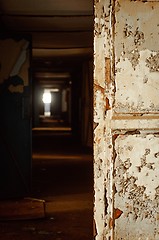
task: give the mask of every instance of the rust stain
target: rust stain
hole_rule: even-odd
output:
[[[105,58],[105,64],[106,72],[105,70],[106,76],[105,77],[107,85],[108,84],[112,83],[111,82],[111,69],[110,58]]]
[[[117,208],[115,209],[114,210],[114,219],[117,219],[122,215],[123,211]]]
[[[113,148],[113,162],[115,162],[117,155],[115,148],[115,140],[118,138],[119,134],[115,134],[112,136],[112,140],[113,146],[112,144]]]
[[[115,141],[119,135],[120,134],[114,134],[112,138],[113,138],[113,144]]]
[[[94,84],[94,89],[95,91],[99,90],[100,91],[104,94],[105,90],[104,87],[99,86],[101,85]]]
[[[111,109],[110,105],[109,100],[110,99],[106,98],[106,110],[110,110]]]
[[[118,208],[114,209],[114,211],[113,218],[110,218],[109,221],[109,227],[110,229],[114,228],[115,222],[116,218],[117,220],[122,214],[124,212],[119,209]]]
[[[109,220],[109,227],[111,230],[114,226],[114,221],[111,217]]]

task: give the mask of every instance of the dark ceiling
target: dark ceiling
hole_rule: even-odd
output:
[[[0,0],[0,17],[1,31],[18,33],[31,34],[32,38],[32,49],[33,61],[35,65],[41,68],[45,66],[53,66],[56,60],[60,66],[60,62],[65,62],[65,64],[77,62],[81,59],[91,57],[93,52],[93,0]]]

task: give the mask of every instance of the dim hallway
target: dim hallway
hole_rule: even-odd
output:
[[[93,240],[93,231],[92,227],[93,219],[93,163],[91,150],[82,147],[77,139],[73,138],[72,135],[67,132],[58,133],[49,131],[39,131],[33,131],[32,148],[33,155],[32,166],[32,192],[30,197],[45,200],[45,217],[43,218],[26,220],[20,220],[0,221],[0,239],[7,240],[69,240]]]

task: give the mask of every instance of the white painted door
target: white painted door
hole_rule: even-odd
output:
[[[94,156],[95,160],[94,169],[95,204],[94,213],[96,229],[96,240],[110,239],[117,240],[159,240],[159,175],[159,40],[159,20],[158,16],[159,8],[159,1],[140,1],[122,0],[116,1],[102,0],[100,1],[95,1],[95,26],[94,49],[95,56],[94,61],[95,65],[94,74],[94,121],[95,125],[94,132]]]

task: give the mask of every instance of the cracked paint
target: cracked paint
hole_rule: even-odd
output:
[[[94,122],[96,127],[94,131],[94,185],[95,191],[94,216],[96,227],[96,240],[159,240],[159,234],[158,228],[159,222],[159,186],[158,182],[159,174],[159,147],[159,103],[158,99],[159,91],[159,44],[158,40],[159,30],[158,14],[159,10],[159,1],[121,0],[116,1],[102,0],[95,2],[94,63]]]
[[[116,80],[115,107],[114,111],[117,113],[127,113],[158,112],[159,110],[158,95],[158,91],[159,83],[158,85],[159,71],[159,61],[158,44],[156,41],[159,33],[158,24],[158,17],[157,13],[159,10],[159,3],[151,4],[153,3],[145,4],[139,1],[131,2],[133,1],[118,1],[120,4],[120,9],[116,13],[115,36],[115,43],[116,65],[115,64]],[[149,12],[146,16],[145,12]],[[150,28],[146,26],[154,26]]]
[[[158,49],[158,37],[159,33],[158,12],[159,2],[148,2],[144,3],[140,1],[134,1],[126,0],[128,1],[119,0],[115,2],[115,16],[116,21],[115,28],[115,46],[116,44],[115,50],[116,60],[120,59],[121,54],[125,54],[126,58],[130,51],[137,49],[140,53],[141,50],[148,49],[157,53]]]
[[[138,59],[138,63],[134,69],[131,62],[128,58],[123,58],[122,56],[116,67],[116,82],[115,105],[115,112],[120,113],[124,113],[129,112],[127,113],[148,112],[159,112],[158,91],[159,85],[158,80],[159,76],[159,72],[150,71],[150,67],[146,66],[147,59],[151,58],[152,54],[150,50],[144,50],[140,52],[140,56]]]
[[[149,226],[153,224],[156,225],[156,220],[158,215],[159,209],[158,201],[159,197],[159,191],[158,193],[159,185],[158,180],[159,158],[158,154],[159,138],[158,134],[155,136],[151,134],[145,135],[146,134],[136,135],[119,135],[115,142],[115,150],[117,155],[115,161],[115,168],[114,177],[116,190],[115,199],[115,207],[120,209],[124,212],[119,219],[115,221],[116,236],[121,236],[120,239],[129,239],[129,235],[131,231],[131,239],[137,240],[138,239],[145,239],[145,235],[148,239],[159,239],[159,233]],[[129,222],[131,222],[131,226],[130,226]],[[114,239],[119,239],[118,237]]]
[[[107,236],[108,238],[111,237],[113,229],[110,229],[110,218],[113,218],[113,208],[112,204],[113,199],[111,191],[109,191],[110,185],[112,181],[110,181],[112,175],[109,169],[105,171],[106,167],[109,163],[107,156],[108,152],[111,152],[111,147],[106,149],[106,143],[111,146],[111,136],[108,128],[106,128],[105,117],[110,115],[112,103],[110,99],[111,92],[105,92],[106,86],[110,88],[112,84],[111,73],[111,55],[110,57],[111,48],[110,31],[111,33],[109,22],[110,22],[111,14],[110,3],[106,0],[100,1],[95,1],[96,8],[95,15],[94,48],[95,61],[94,76],[94,122],[96,126],[94,133],[94,183],[95,195],[94,212],[94,216],[96,228],[96,240],[103,240]]]
[[[146,59],[146,65],[150,70],[150,72],[158,72],[159,70],[159,53],[154,53],[156,54],[153,53],[152,52],[150,57]]]

